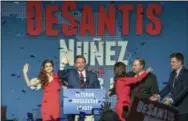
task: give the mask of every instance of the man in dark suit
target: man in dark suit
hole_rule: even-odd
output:
[[[135,97],[141,98],[145,98],[149,99],[153,94],[158,94],[159,91],[156,77],[154,74],[150,73],[141,81],[142,82],[132,85],[131,97],[132,103]],[[144,72],[145,64],[145,60],[140,58],[136,58],[133,62],[133,66],[132,67],[133,71],[128,73],[127,75],[131,77],[137,76],[143,73]],[[115,92],[114,87],[113,90],[112,88],[108,94],[108,95],[112,96],[111,95],[115,94]]]
[[[68,64],[68,60],[67,57],[63,57],[61,61],[62,65],[62,66],[59,72],[59,76],[63,82],[64,81],[67,85],[67,88],[100,88],[100,86],[97,76],[97,74],[93,72],[89,71],[85,69],[86,65],[86,60],[83,56],[79,55],[77,56],[76,56],[74,65],[75,67],[76,68],[68,69],[67,69],[66,65]]]
[[[96,88],[100,88],[100,85],[97,76],[97,74],[89,71],[85,69],[86,65],[86,58],[85,60],[84,56],[79,55],[75,57],[74,67],[76,68],[68,69],[67,70],[68,58],[66,57],[62,57],[61,62],[61,67],[59,72],[59,76],[61,79],[63,83],[65,83],[66,86],[67,84],[67,88]],[[74,121],[75,117],[75,115],[68,115],[68,120],[70,121]]]
[[[156,100],[164,98],[164,104],[176,106],[179,111],[180,115],[179,117],[179,121],[188,121],[188,85],[188,70],[183,66],[184,62],[184,58],[182,54],[180,53],[174,53],[170,56],[171,62],[171,66],[173,70],[170,75],[169,81],[165,88],[160,91],[159,95],[152,96],[151,99],[151,100],[156,101]],[[166,97],[165,96],[170,93],[171,93],[171,95]]]

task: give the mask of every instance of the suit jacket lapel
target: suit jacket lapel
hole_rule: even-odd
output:
[[[76,77],[78,81],[79,85],[81,83],[80,80],[80,76],[77,70],[74,71],[76,71],[75,74],[76,72]]]
[[[174,87],[175,89],[177,85],[177,84],[181,78],[183,76],[181,76],[184,71],[184,66],[180,71],[176,78],[175,77]],[[173,75],[173,79],[174,79],[174,73]],[[173,81],[174,81],[174,80],[173,80]]]
[[[89,84],[89,73],[86,69],[86,82],[87,86],[86,84],[87,87]]]

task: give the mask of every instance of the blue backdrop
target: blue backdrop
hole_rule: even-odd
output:
[[[68,37],[63,37],[62,33],[55,37],[47,37],[44,33],[41,35],[36,37],[32,36],[28,36],[26,32],[26,2],[2,2],[2,16],[1,20],[2,34],[2,42],[1,40],[2,48],[2,104],[7,105],[7,118],[15,118],[21,121],[25,121],[27,112],[32,112],[35,118],[40,118],[40,105],[42,97],[42,90],[34,91],[27,87],[23,79],[22,74],[22,70],[24,63],[28,62],[30,65],[29,73],[29,77],[35,77],[39,74],[40,65],[43,60],[47,58],[53,59],[55,63],[55,70],[57,71],[59,68],[59,58],[60,52],[59,48],[60,44],[60,39],[68,39]],[[128,40],[128,46],[126,54],[128,54],[127,59],[129,62],[129,67],[132,60],[137,57],[141,57],[146,60],[147,66],[151,66],[153,68],[158,80],[158,82],[160,89],[165,85],[162,83],[168,81],[169,74],[171,70],[169,62],[169,55],[173,52],[180,52],[184,54],[185,58],[185,66],[188,67],[188,2],[157,2],[163,6],[163,11],[160,17],[162,24],[162,31],[160,35],[156,36],[152,36],[145,34],[141,36],[135,36],[135,23],[131,21],[131,33],[127,36],[122,36],[118,33],[114,39],[122,40],[123,41]],[[113,73],[112,70],[112,66],[100,66],[105,70],[103,75],[99,75],[99,77],[104,79],[104,88],[109,90],[110,84],[110,79]],[[78,7],[82,7],[84,3],[91,4],[95,8],[98,4],[108,5],[110,2],[77,2]],[[115,29],[120,33],[121,23],[121,17],[118,13],[116,21],[118,24]],[[61,2],[44,2],[43,5],[52,4],[57,4],[61,5]],[[114,4],[118,5],[122,3],[126,3],[137,4],[138,2],[116,2]],[[134,11],[131,17],[132,20],[136,20]],[[139,2],[145,5],[153,2]],[[112,101],[115,102],[115,97],[112,97]],[[75,36],[73,39],[79,38],[79,36]],[[80,41],[87,41],[87,39],[84,39]],[[115,57],[119,57],[117,53]],[[95,9],[94,12],[98,12]]]

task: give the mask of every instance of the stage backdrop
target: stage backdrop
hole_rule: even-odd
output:
[[[68,55],[70,61],[70,65],[73,65],[74,58],[78,53],[86,56],[88,69],[97,73],[102,88],[107,90],[112,87],[113,79],[113,66],[116,61],[123,61],[128,65],[127,69],[131,71],[131,64],[134,58],[138,57],[145,58],[147,66],[151,66],[154,70],[154,74],[157,76],[159,88],[163,88],[168,80],[171,70],[169,62],[169,57],[172,52],[180,52],[184,54],[185,58],[185,66],[188,66],[188,2],[79,2],[73,3],[55,2],[50,2],[33,3],[21,2],[2,2],[1,6],[2,8],[1,24],[2,30],[2,43],[1,41],[2,51],[2,104],[7,105],[7,118],[15,118],[21,121],[25,121],[27,116],[27,112],[32,112],[35,118],[40,118],[40,109],[42,97],[42,90],[34,91],[27,87],[24,81],[22,72],[23,66],[26,62],[30,64],[29,71],[29,78],[35,77],[38,75],[42,61],[47,58],[53,60],[55,64],[55,71],[57,71],[61,66],[59,61],[61,56]],[[37,8],[36,11],[37,15],[32,13],[32,5]],[[111,100],[114,104],[116,99],[115,95]],[[55,31],[51,29],[51,22],[53,22],[53,29],[57,29]],[[73,25],[69,27],[65,24],[70,24]],[[55,20],[53,17],[59,18]]]

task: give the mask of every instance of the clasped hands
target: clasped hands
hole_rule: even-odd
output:
[[[163,103],[166,105],[171,105],[173,102],[172,98],[169,96],[168,96],[163,99]],[[156,94],[152,94],[154,95],[149,98],[151,101],[159,101],[161,99],[160,95]]]

